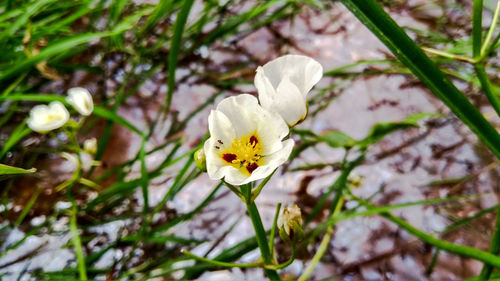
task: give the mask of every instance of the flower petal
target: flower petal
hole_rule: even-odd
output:
[[[263,154],[268,155],[274,153],[279,150],[283,147],[282,142],[276,140],[281,140],[289,134],[289,129],[286,123],[283,119],[279,114],[275,112],[265,111],[265,118],[256,124],[258,125],[257,133],[263,145]]]
[[[307,113],[307,106],[305,98],[299,91],[297,87],[291,82],[289,78],[285,76],[282,80],[277,89],[277,93],[269,110],[273,110],[279,113],[289,126],[293,126],[302,121],[306,117]]]
[[[28,127],[37,132],[44,133],[58,128],[64,125],[68,121],[69,117],[69,113],[62,103],[58,101],[54,101],[47,105],[38,105],[32,108],[30,112],[30,116],[27,122]]]
[[[273,103],[274,97],[276,96],[276,92],[275,87],[274,87],[266,76],[263,68],[259,66],[256,71],[256,75],[254,81],[254,83],[257,89],[260,103],[264,108],[269,108]]]
[[[235,132],[237,138],[246,135],[251,134],[256,128],[255,119],[261,119],[262,108],[258,104],[258,100],[254,96],[247,94],[240,94],[240,95],[229,97],[221,101],[218,105],[216,110],[222,112],[231,122]]]
[[[311,89],[322,77],[323,71],[321,64],[315,60],[309,57],[300,55],[285,55],[269,62],[262,67],[264,74],[269,80],[272,86],[276,89],[281,82],[284,76],[288,76],[293,82],[299,90],[301,94],[305,97]]]
[[[212,110],[208,118],[208,122],[209,130],[211,137],[215,142],[219,140],[226,145],[230,145],[232,141],[236,136],[235,131],[233,125],[230,120],[223,112],[216,110]]]
[[[65,100],[74,107],[81,115],[88,116],[92,113],[93,109],[93,101],[92,97],[90,93],[87,89],[79,87],[75,87],[68,90],[68,96]]]

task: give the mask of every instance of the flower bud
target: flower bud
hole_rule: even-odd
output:
[[[304,237],[304,233],[302,227],[303,221],[302,223],[301,210],[297,205],[293,205],[285,208],[280,214],[278,218],[277,225],[279,229],[279,233],[281,238],[286,242],[290,244],[294,244],[301,241]]]
[[[97,142],[96,138],[91,138],[86,140],[85,140],[83,144],[84,148],[84,152],[89,153],[87,154],[94,155],[97,151]]]
[[[193,157],[196,165],[200,171],[205,172],[207,171],[206,160],[205,153],[203,148],[201,148],[195,152]]]

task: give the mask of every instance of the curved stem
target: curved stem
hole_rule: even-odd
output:
[[[294,244],[292,247],[292,253],[290,259],[286,262],[282,264],[274,265],[264,265],[264,268],[268,269],[277,270],[285,268],[289,266],[295,259],[296,253],[296,248]]]
[[[493,235],[490,246],[490,253],[496,255],[499,253],[500,249],[500,203],[497,207],[497,212]],[[484,263],[482,270],[479,276],[479,281],[485,280],[489,280],[493,268],[490,264]]]
[[[190,252],[186,250],[181,250],[182,253],[197,260],[208,263],[218,266],[225,267],[251,268],[260,267],[261,267],[263,263],[255,263],[241,264],[224,262],[220,261],[212,260],[202,257],[195,255]]]
[[[223,180],[223,182],[226,186],[227,187],[234,193],[244,202],[246,201],[242,193],[234,186],[230,184]]]
[[[270,252],[272,257],[274,257],[273,250],[274,252],[274,240],[276,232],[277,224],[277,222],[279,215],[281,207],[281,203],[278,203],[277,207],[276,208],[275,215],[273,220],[273,224],[271,230],[269,242],[269,246]]]
[[[273,176],[277,169],[275,169],[269,176],[265,178],[257,188],[251,192],[251,202],[253,202],[257,197],[260,193],[263,188],[271,178]]]

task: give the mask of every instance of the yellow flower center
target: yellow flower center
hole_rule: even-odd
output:
[[[50,113],[46,115],[46,123],[48,123],[58,120],[62,119],[61,116],[62,115]]]
[[[264,160],[262,155],[263,151],[263,148],[259,139],[256,133],[253,133],[247,136],[243,136],[239,139],[234,139],[230,147],[225,148],[220,154],[221,158],[226,162],[234,167],[239,169],[242,173],[250,175],[255,169],[264,164]],[[218,140],[219,144],[223,145],[222,141]],[[215,147],[219,150],[219,145]]]

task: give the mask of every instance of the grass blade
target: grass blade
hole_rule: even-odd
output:
[[[401,27],[397,25],[394,21],[375,0],[340,0],[344,5],[390,49],[395,56],[399,59],[442,101],[464,122],[495,155],[500,160],[500,148],[497,144],[500,143],[500,135],[496,130],[469,101],[424,53],[408,36]]]
[[[34,168],[27,170],[20,168],[10,166],[2,164],[0,164],[0,175],[6,175],[25,174],[33,173],[37,170]]]
[[[168,58],[168,89],[166,101],[165,111],[168,115],[168,111],[169,112],[175,85],[175,74],[177,65],[178,55],[179,54],[182,36],[187,19],[192,6],[195,0],[186,0],[183,4],[181,9],[178,13],[174,28],[174,34],[172,39],[171,44],[170,50]]]

